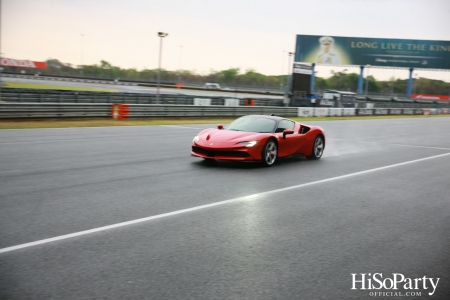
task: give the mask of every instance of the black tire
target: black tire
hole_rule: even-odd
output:
[[[272,166],[275,162],[277,158],[278,153],[278,149],[276,141],[272,139],[269,139],[264,146],[262,152],[262,164],[267,167],[268,167]]]
[[[321,135],[317,135],[315,139],[313,145],[312,153],[311,155],[306,157],[307,159],[311,159],[315,160],[320,159],[323,153],[325,145],[323,137]]]

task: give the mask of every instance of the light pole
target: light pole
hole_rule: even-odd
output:
[[[81,34],[80,52],[80,74],[83,75],[83,46],[84,34]]]
[[[182,65],[182,54],[183,46],[180,46],[180,59],[179,66],[180,64],[179,71],[179,77],[178,79],[180,83],[181,81]]]
[[[288,97],[290,85],[290,80],[292,71],[291,67],[292,67],[291,59],[294,52],[288,52],[288,57],[289,55],[288,62],[288,68],[286,82],[285,90],[284,95],[285,106],[288,106],[289,102],[289,97]]]
[[[366,81],[365,94],[366,98],[368,94],[368,89],[369,83],[368,79],[369,75],[369,71],[371,66],[370,65],[366,65],[367,70]]]
[[[161,68],[162,50],[163,38],[169,35],[167,34],[169,33],[159,32],[158,31],[158,35],[160,38],[160,42],[159,61],[158,72],[157,87],[157,91],[156,104],[159,104],[160,90],[160,78]]]

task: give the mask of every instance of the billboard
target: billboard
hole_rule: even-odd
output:
[[[417,99],[432,100],[450,100],[450,95],[438,95],[420,94],[413,94],[412,93],[411,98]]]
[[[393,39],[329,36],[303,35],[297,35],[296,40],[295,62],[302,62],[315,63],[321,65],[353,65],[355,66],[366,65],[385,67],[436,69],[450,69],[450,41],[415,40],[405,39]]]
[[[15,67],[25,68],[29,68],[46,69],[47,67],[47,63],[45,62],[41,62],[26,60],[20,60],[4,58],[0,58],[0,65],[4,66]]]

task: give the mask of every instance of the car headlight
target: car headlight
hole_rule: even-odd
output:
[[[195,136],[192,142],[193,143],[197,142],[199,140],[199,136]]]
[[[259,141],[246,141],[244,142],[240,142],[237,144],[245,144],[245,147],[252,147]]]

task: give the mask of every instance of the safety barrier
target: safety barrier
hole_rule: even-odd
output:
[[[95,92],[42,90],[1,88],[1,100],[6,102],[17,103],[28,103],[32,102],[39,103],[105,103],[148,104],[157,104],[157,99],[156,94],[130,93]],[[158,104],[195,105],[195,99],[209,99],[211,105],[226,105],[227,99],[231,98],[236,100],[240,105],[265,106],[283,106],[283,99],[269,98],[233,98],[229,96],[206,97],[190,95],[166,94],[161,94],[159,98]]]
[[[10,103],[4,102],[0,104],[0,118],[6,119],[21,118],[42,118],[49,117],[56,118],[79,117],[95,117],[125,119],[128,118],[181,117],[234,117],[252,114],[270,115],[272,113],[278,116],[291,117],[295,116],[306,117],[346,116],[401,115],[418,115],[449,114],[450,109],[446,108],[382,108],[366,109],[342,108],[280,107],[258,106],[233,106],[211,105],[200,106],[192,105],[121,104],[88,104],[66,103]]]
[[[310,117],[314,116],[316,117],[339,116],[369,116],[392,115],[419,115],[442,114],[450,114],[450,108],[335,108],[313,107],[299,107],[297,116],[302,117]]]
[[[4,102],[0,104],[0,118],[4,119],[23,118],[54,118],[77,117],[105,117],[121,119],[131,118],[168,117],[234,117],[252,114],[261,114],[268,115],[273,113],[279,116],[291,117],[297,115],[297,108],[287,107],[251,106],[230,106],[212,105],[206,106],[184,105],[130,104],[94,104],[60,103],[10,103]]]

